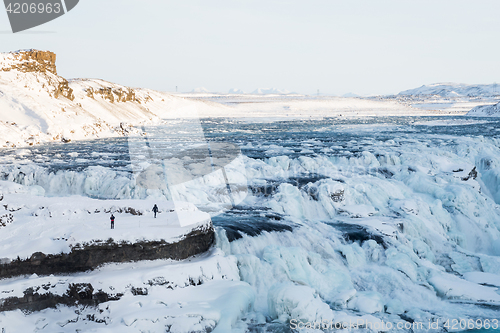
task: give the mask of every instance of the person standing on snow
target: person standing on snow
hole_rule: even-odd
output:
[[[115,218],[113,214],[112,213],[110,218],[111,222],[111,229],[114,229],[114,224]]]
[[[152,210],[154,213],[154,218],[156,218],[157,213],[159,209],[158,208],[156,204],[155,204]]]

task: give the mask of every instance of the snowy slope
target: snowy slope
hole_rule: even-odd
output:
[[[467,115],[470,116],[487,116],[496,117],[500,116],[500,103],[496,103],[498,104],[490,105],[482,105],[475,107],[468,112]]]
[[[30,145],[42,142],[124,135],[134,131],[130,126],[134,125],[159,123],[163,118],[196,117],[197,106],[204,103],[196,101],[190,101],[164,93],[145,89],[135,89],[97,79],[77,79],[68,81],[56,73],[55,66],[55,54],[47,51],[27,50],[0,55],[0,146],[14,146]],[[40,54],[44,58],[49,58],[49,60],[40,59]]]
[[[412,95],[416,96],[427,95],[435,95],[448,98],[461,97],[490,97],[500,95],[500,86],[497,84],[491,84],[487,85],[481,84],[475,85],[456,83],[434,83],[436,84],[424,85],[418,88],[406,90],[399,93],[399,95]]]

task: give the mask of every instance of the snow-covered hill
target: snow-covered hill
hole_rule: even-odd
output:
[[[418,88],[406,90],[399,93],[399,95],[407,95],[420,96],[425,95],[438,96],[450,98],[461,97],[491,97],[500,95],[500,85],[496,84],[491,84],[487,85],[481,84],[475,85],[456,83],[434,83],[436,84],[424,85]]]
[[[475,107],[472,109],[466,114],[469,116],[477,116],[481,117],[484,116],[499,117],[500,115],[500,103],[496,103],[498,104],[490,105],[482,105]]]
[[[244,94],[246,93],[242,90],[237,88],[231,88],[228,92],[228,94]]]
[[[176,117],[180,114],[184,117],[196,116],[196,108],[204,102],[194,101],[147,89],[136,89],[98,79],[81,79],[67,80],[57,74],[55,63],[56,55],[50,51],[26,50],[0,54],[0,147],[29,145],[49,141],[66,141],[78,139],[125,135],[132,131],[132,125],[159,123],[162,119]]]

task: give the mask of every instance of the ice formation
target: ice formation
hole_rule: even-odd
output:
[[[217,259],[200,258],[195,262],[204,267],[193,281],[202,281],[201,286],[173,287],[172,291],[156,287],[146,296],[134,296],[122,286],[125,296],[105,310],[111,320],[107,325],[124,325],[125,329],[145,329],[151,325],[170,327],[171,332],[187,332],[196,329],[215,328],[220,331],[242,331],[263,326],[270,330],[285,328],[294,319],[309,322],[325,320],[340,323],[362,320],[373,323],[443,322],[446,318],[491,319],[498,316],[500,273],[500,219],[498,205],[500,201],[498,140],[494,137],[435,134],[426,134],[427,128],[440,124],[418,125],[424,133],[412,132],[387,136],[370,132],[370,128],[355,122],[344,128],[338,128],[340,140],[285,140],[286,144],[248,137],[241,147],[244,154],[225,167],[233,188],[250,188],[242,193],[236,211],[248,207],[257,216],[274,216],[278,222],[291,228],[278,231],[262,231],[252,235],[242,232],[241,237],[229,241],[227,229],[217,227]],[[14,200],[16,191],[30,192],[38,206],[49,200],[61,195],[77,195],[119,200],[125,204],[131,200],[153,198],[136,190],[131,174],[104,166],[84,168],[80,170],[51,169],[43,164],[28,162],[1,165],[2,191],[15,224],[26,209]],[[220,176],[209,174],[190,182],[179,184],[178,194],[213,215],[215,225],[230,200]],[[107,326],[83,320],[84,315],[70,315],[71,311],[65,308],[57,316],[67,318],[63,325],[69,329]],[[52,323],[55,311],[48,309],[28,317],[34,323]],[[20,312],[2,313],[1,321],[20,320]],[[180,310],[167,301],[167,310],[158,302],[161,297],[173,297]],[[126,315],[125,304],[137,304],[145,309]],[[349,140],[349,132],[366,130],[361,140]],[[18,151],[15,161],[33,158],[30,152]],[[379,131],[397,133],[401,128],[385,124]],[[134,280],[134,287],[144,287],[144,279]],[[149,194],[160,198],[165,194],[158,190]],[[82,273],[79,281],[88,281],[90,276]],[[482,121],[470,126],[491,126]],[[191,299],[191,290],[199,296],[198,300]],[[166,279],[177,279],[172,275],[160,274]],[[178,266],[195,267],[187,261]],[[234,220],[232,224],[236,227],[244,221]],[[112,186],[107,185],[106,179],[113,179]],[[85,158],[80,154],[71,159]],[[215,269],[218,273],[206,273]]]

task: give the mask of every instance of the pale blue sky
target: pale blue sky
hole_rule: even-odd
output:
[[[173,92],[178,85],[180,91],[190,91],[197,87],[205,87],[211,91],[227,92],[231,87],[251,91],[259,87],[273,87],[303,93],[343,94],[349,92],[364,94],[388,94],[434,82],[488,83],[500,82],[500,1],[496,0],[329,0],[290,1],[256,0],[186,0],[180,1],[158,0],[80,0],[78,6],[63,17],[23,33],[11,34],[6,12],[0,9],[0,52],[26,48],[48,49],[57,53],[58,73],[66,77],[94,77],[133,86]]]

